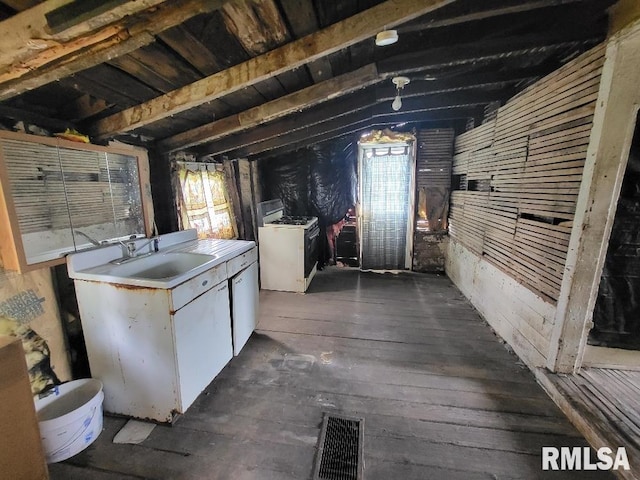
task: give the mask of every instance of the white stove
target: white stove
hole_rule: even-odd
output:
[[[283,216],[279,218],[268,223],[271,225],[276,225],[294,227],[305,226],[303,227],[307,228],[317,223],[317,217],[303,216]]]
[[[260,203],[258,207],[258,214],[260,225],[258,229],[258,236],[260,259],[260,276],[262,289],[297,292],[305,292],[316,273],[320,231],[317,217],[303,216],[285,216],[283,206],[279,199]]]

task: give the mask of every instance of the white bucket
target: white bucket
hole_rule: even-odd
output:
[[[98,437],[102,430],[103,422],[102,404],[104,396],[101,381],[94,379],[82,379],[69,382],[55,387],[40,398],[36,396],[35,403],[36,411],[38,415],[41,439],[48,464],[53,463],[67,459],[83,450],[93,442]]]

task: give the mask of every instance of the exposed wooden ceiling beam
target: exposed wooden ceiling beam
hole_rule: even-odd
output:
[[[208,144],[202,145],[194,150],[199,154],[212,154],[217,155],[245,146],[275,138],[281,135],[318,124],[328,120],[335,120],[339,117],[343,117],[372,107],[376,102],[374,88],[370,87],[350,95],[333,99],[322,104],[305,110],[299,113],[290,115],[275,121],[261,125],[240,133],[222,138]]]
[[[173,151],[187,148],[214,141],[259,125],[308,108],[365,87],[391,76],[393,72],[388,72],[384,75],[379,75],[376,66],[372,64],[350,73],[306,88],[238,114],[222,119],[170,137],[159,142],[158,149],[165,151]],[[431,82],[415,82],[406,87],[403,96],[422,95],[492,84],[503,82],[511,82],[545,73],[544,68],[532,68],[515,72],[502,73],[495,72],[466,75],[461,77]],[[377,96],[379,101],[395,96],[395,87],[381,88]],[[502,50],[491,49],[494,54],[507,55],[511,50],[511,39],[505,39],[501,44]],[[460,46],[457,51],[478,55],[478,51],[472,51],[473,44]],[[474,57],[466,57],[458,54],[457,61],[472,61]],[[435,61],[440,62],[440,49],[434,49],[437,54],[433,56]],[[421,58],[429,58],[429,52],[422,52]],[[423,63],[422,68],[428,68],[431,63]]]
[[[228,29],[235,36],[246,51],[252,55],[260,55],[290,40],[289,33],[273,0],[239,0],[224,6],[221,11]]]
[[[509,95],[502,91],[480,92],[457,92],[410,99],[404,102],[401,111],[393,112],[389,104],[376,103],[375,99],[367,101],[368,94],[352,96],[361,107],[359,111],[353,112],[349,109],[339,110],[339,104],[330,109],[323,107],[322,113],[317,112],[313,115],[294,116],[286,119],[287,126],[295,125],[294,129],[285,127],[283,122],[276,122],[269,126],[269,130],[261,131],[255,129],[247,133],[230,137],[229,142],[220,141],[198,151],[200,155],[217,155],[224,154],[234,158],[238,158],[253,155],[291,143],[301,142],[304,138],[309,140],[314,136],[341,129],[351,123],[374,119],[378,117],[397,118],[397,122],[402,122],[405,115],[414,113],[427,112],[479,105],[483,105],[496,100],[502,100]]]
[[[68,104],[65,109],[64,113],[64,117],[74,121],[80,121],[105,111],[112,107],[113,105],[102,99],[97,99],[88,94],[84,94]]]
[[[375,65],[372,64],[350,73],[314,85],[245,111],[170,137],[158,143],[158,148],[162,151],[173,151],[179,149],[183,149],[212,141],[282,117],[318,104],[332,98],[350,93],[356,90],[364,88],[378,81],[379,77]]]
[[[352,134],[356,135],[364,131],[374,129],[400,125],[401,124],[422,124],[434,122],[452,121],[473,118],[481,117],[483,113],[483,106],[475,107],[459,107],[450,109],[406,114],[402,116],[402,121],[399,121],[397,117],[376,117],[372,119],[368,117],[364,119],[347,125],[343,128],[313,136],[302,141],[290,143],[261,153],[254,156],[250,159],[257,160],[277,156],[303,148],[337,138]]]
[[[297,0],[280,0],[280,4],[292,30],[295,38],[301,38],[318,30],[319,26],[312,2]],[[324,57],[307,64],[306,65],[315,84],[333,77],[332,68],[328,58]]]
[[[412,79],[410,84],[404,87],[401,92],[402,99],[418,96],[428,95],[472,88],[489,87],[497,87],[501,85],[510,84],[522,81],[534,79],[546,74],[552,70],[549,66],[541,67],[524,68],[515,70],[499,71],[495,70],[477,73],[469,72],[448,78],[429,80]],[[376,96],[378,101],[392,100],[396,94],[396,88],[390,80],[377,87]]]
[[[509,57],[523,56],[533,53],[546,52],[550,53],[570,47],[575,47],[581,44],[592,45],[597,43],[601,40],[599,32],[584,31],[574,34],[568,34],[561,32],[556,32],[552,34],[535,34],[480,40],[472,43],[458,44],[398,55],[378,62],[379,73],[406,74],[425,70],[426,66],[432,69],[448,68],[473,63],[494,61]]]
[[[158,37],[187,61],[203,75],[210,75],[222,69],[216,56],[207,48],[183,25],[180,25],[160,33]]]
[[[522,2],[518,5],[511,5],[500,7],[491,7],[484,10],[464,14],[442,19],[435,19],[428,21],[417,21],[405,26],[399,28],[399,31],[403,33],[421,31],[432,28],[446,27],[459,24],[482,20],[499,16],[516,14],[540,9],[584,2],[584,0],[534,0]],[[484,6],[479,1],[477,5]]]
[[[378,5],[319,31],[259,56],[154,99],[101,120],[94,125],[90,132],[95,138],[104,138],[141,127],[257,83],[270,77],[296,68],[307,63],[374,36],[378,31],[418,17],[454,1],[455,0],[389,0]]]
[[[4,69],[29,57],[36,56],[43,56],[51,48],[58,47],[63,43],[103,28],[128,15],[133,15],[161,3],[166,0],[145,0],[127,3],[116,7],[106,12],[101,12],[96,15],[57,34],[52,33],[47,21],[47,15],[73,2],[70,0],[49,0],[19,13],[0,23],[0,31],[12,33],[0,37],[0,69]]]
[[[162,3],[158,0],[145,0],[126,3],[140,6],[147,2],[154,2],[160,4],[135,16],[129,16],[108,25],[100,27],[85,34],[67,39],[45,40],[40,46],[45,47],[38,55],[27,60],[0,71],[0,101],[92,67],[135,50],[154,41],[154,35],[182,23],[191,17],[220,8],[226,0],[174,0]],[[68,0],[50,0],[0,23],[0,27],[18,17],[28,14],[37,9],[43,9],[42,5],[54,4],[59,5]],[[17,29],[20,39],[32,34],[27,29],[28,17],[7,28]],[[94,24],[88,20],[81,26],[86,30]],[[65,35],[82,27],[76,26],[60,34]],[[5,52],[5,46],[0,46],[0,52]],[[34,45],[26,38],[25,44]],[[40,21],[41,28],[45,28]]]
[[[0,106],[0,118],[7,118],[16,121],[23,121],[44,128],[51,129],[57,132],[64,131],[65,128],[73,128],[74,124],[68,121],[52,118],[33,112],[26,111],[22,109],[1,105]]]

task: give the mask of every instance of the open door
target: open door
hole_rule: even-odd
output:
[[[360,265],[362,270],[389,270],[410,269],[412,261],[412,250],[414,222],[415,161],[414,142],[387,144],[359,144],[359,196],[358,223],[360,246]]]

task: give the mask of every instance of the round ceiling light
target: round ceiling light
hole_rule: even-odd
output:
[[[393,44],[398,41],[398,35],[396,30],[386,30],[379,32],[376,36],[375,42],[377,46],[385,46]]]

